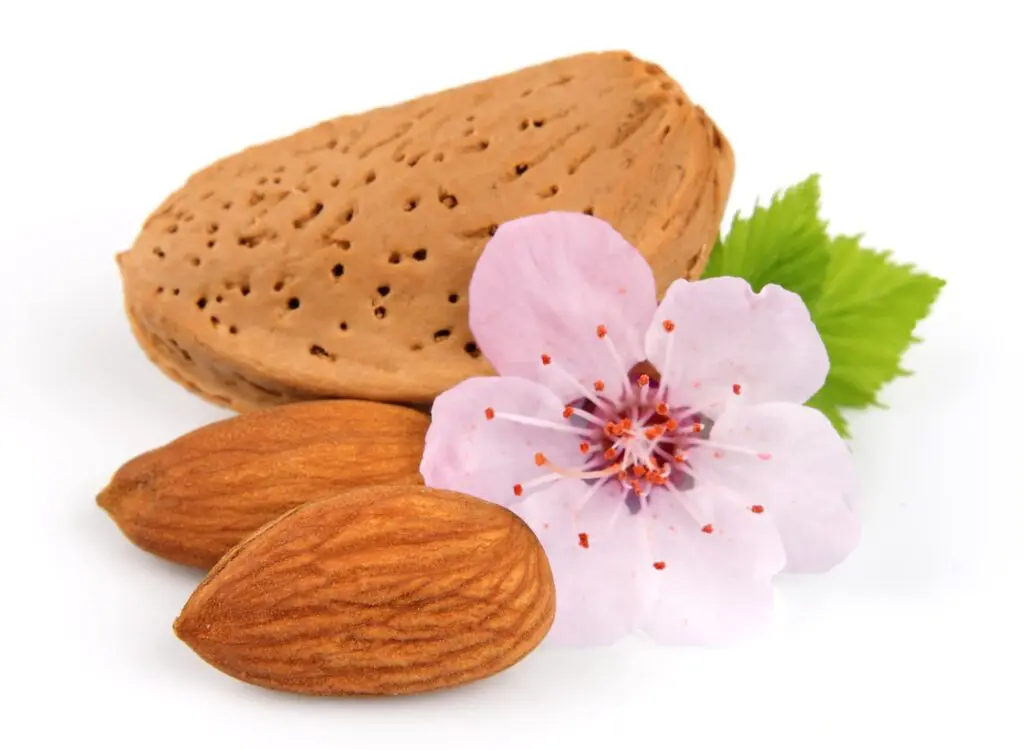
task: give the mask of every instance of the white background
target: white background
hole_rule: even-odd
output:
[[[702,3],[412,2],[400,9],[385,3],[158,3],[26,2],[0,9],[0,189],[2,440],[0,640],[0,746],[22,747],[189,748],[716,748],[768,743],[792,748],[1023,747],[1019,716],[1024,545],[1021,352],[1022,188],[1021,47],[1009,2],[925,3]],[[122,461],[225,414],[181,390],[148,363],[128,333],[113,254],[129,246],[147,214],[195,169],[230,151],[319,121],[579,51],[623,48],[663,65],[722,127],[736,149],[738,165],[730,212],[820,171],[826,212],[836,231],[853,232],[950,281],[907,364],[918,373],[885,389],[889,409],[853,417],[854,445],[865,488],[863,545],[829,576],[779,581],[776,622],[756,641],[720,650],[658,648],[636,638],[606,649],[570,652],[544,646],[505,675],[464,689],[400,700],[314,700],[272,693],[231,681],[202,662],[171,633],[171,623],[199,577],[133,549],[93,500]]]

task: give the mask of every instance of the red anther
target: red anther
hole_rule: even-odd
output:
[[[658,561],[653,563],[653,565],[654,569],[659,570],[664,570],[667,564],[663,561]]]
[[[691,431],[695,433],[699,433],[704,429],[704,425],[699,421],[693,423],[691,427]]]
[[[598,338],[604,338],[607,334],[607,330],[606,326],[602,324],[597,326],[596,331]]]
[[[678,422],[674,419],[669,419],[664,425],[667,431],[673,431],[679,427]]]
[[[643,495],[643,488],[638,480],[633,480],[629,483],[633,491],[638,495]]]
[[[661,323],[663,327],[666,332],[671,332],[676,328],[675,323],[671,320],[665,320]]]
[[[562,413],[563,418],[569,419],[574,413],[574,409],[570,406],[566,406]]]
[[[626,472],[620,470],[616,475],[620,482],[626,483],[628,479]]]
[[[615,455],[617,454],[617,450],[613,447],[609,447],[604,453],[605,459],[610,460],[614,459]]]
[[[600,392],[604,391],[605,387],[603,380],[595,380],[593,386],[595,391]]]
[[[518,497],[518,496],[522,496],[523,492],[523,488],[521,484],[516,484],[513,488],[514,495]]]
[[[550,355],[546,354],[541,354],[541,361],[543,365],[548,365],[552,362]]]
[[[637,379],[638,384],[641,386],[645,386],[649,385],[650,379],[649,375],[645,374],[641,374]]]
[[[665,432],[665,427],[662,425],[658,425],[645,430],[645,437],[649,440],[655,440],[663,436]]]
[[[732,390],[735,395],[740,395],[741,391],[741,387],[740,384],[733,384],[732,386]]]
[[[620,427],[624,430],[630,430],[633,425],[632,419],[628,418],[623,418],[620,422]]]
[[[667,480],[664,475],[655,473],[650,473],[647,478],[652,484],[659,486],[663,486],[667,484]]]
[[[702,527],[701,531],[706,534],[710,534],[713,533],[714,529],[712,525],[713,524],[707,524]]]
[[[493,420],[495,417],[495,413],[493,409],[489,407],[484,410],[485,418],[488,420]]]
[[[545,455],[541,452],[537,452],[534,456],[535,463],[538,467],[544,465],[547,461]]]
[[[753,505],[751,508],[751,512],[755,513],[756,514],[760,514],[764,512],[764,507],[761,505]]]
[[[677,463],[684,463],[686,459],[685,454],[681,453],[677,453],[673,455],[673,460]]]
[[[589,537],[587,533],[579,533],[578,536],[579,542],[579,546],[584,549],[589,549]]]
[[[669,407],[667,403],[661,401],[656,407],[656,411],[658,415],[663,416],[667,416],[669,413]]]
[[[647,474],[648,470],[647,468],[639,464],[634,464],[632,468],[634,475],[639,478],[643,478]]]
[[[581,442],[579,445],[579,449],[582,454],[586,454],[590,451],[591,447],[588,442]]]

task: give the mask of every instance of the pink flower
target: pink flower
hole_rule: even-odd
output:
[[[800,297],[771,284],[757,294],[738,277],[674,282],[658,305],[653,275],[644,258],[605,222],[582,214],[548,213],[503,224],[483,253],[470,285],[470,324],[477,343],[501,376],[465,380],[436,399],[421,469],[427,485],[465,492],[514,509],[538,535],[551,561],[558,599],[552,640],[572,644],[603,645],[637,629],[664,643],[723,643],[750,631],[771,616],[772,577],[781,571],[824,571],[843,559],[857,543],[860,528],[851,508],[855,479],[849,450],[824,416],[802,404],[822,386],[828,369],[827,353]]]

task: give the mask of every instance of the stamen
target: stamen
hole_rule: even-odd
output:
[[[714,449],[716,453],[723,452],[731,452],[746,455],[755,456],[760,460],[766,461],[772,459],[772,454],[767,452],[762,452],[741,446],[730,445],[708,440],[691,441],[692,447],[705,447]]]
[[[701,531],[706,534],[712,534],[714,531],[712,524],[707,524],[702,527]]]
[[[585,455],[590,452],[591,448],[590,444],[585,441],[579,444],[579,449],[581,453]]]
[[[589,436],[590,431],[570,425],[558,423],[536,418],[502,412],[495,412],[495,417],[504,420],[519,424],[550,429],[557,431],[566,432],[581,436]]]
[[[753,505],[751,508],[751,512],[755,513],[756,514],[760,514],[764,512],[764,507],[761,505]]]
[[[645,373],[640,375],[637,379],[638,385],[645,386],[649,385],[650,379],[649,375]]]
[[[664,402],[659,402],[656,408],[656,413],[660,416],[667,416],[670,412],[668,404]]]
[[[578,534],[578,542],[580,547],[584,549],[589,549],[589,537],[587,533],[582,532]]]
[[[619,451],[614,447],[610,447],[603,454],[606,460],[613,460]]]
[[[562,413],[563,418],[568,419],[573,416],[575,409],[571,406],[566,406]]]
[[[552,360],[549,354],[543,353],[541,356],[541,361],[543,365],[550,365]]]
[[[494,420],[495,416],[494,408],[488,407],[484,410],[485,418],[488,420]]]
[[[664,570],[666,567],[666,563],[663,561],[658,561],[653,563],[653,565],[654,569],[659,570]]]
[[[523,495],[523,486],[520,484],[515,484],[513,488],[514,495],[518,497]]]
[[[542,466],[547,463],[547,459],[542,452],[536,452],[534,455],[534,462],[538,467]]]
[[[602,324],[597,326],[596,331],[598,338],[604,338],[608,332],[606,326]]]
[[[663,329],[667,332],[671,332],[676,328],[675,323],[671,320],[664,320],[662,323]]]
[[[605,384],[603,380],[596,380],[593,385],[595,392],[603,392],[605,389]]]
[[[669,419],[665,424],[666,430],[670,432],[674,431],[678,428],[679,424],[675,419]]]
[[[590,423],[603,428],[607,422],[607,420],[598,417],[584,410],[574,409],[572,415]]]
[[[735,384],[735,382],[732,386],[732,390],[735,395],[740,395],[741,393],[741,385],[739,384]]]
[[[628,370],[620,354],[614,344],[612,337],[606,335],[602,337],[620,370],[624,387],[624,394],[629,394],[631,390],[631,386],[628,374]]]

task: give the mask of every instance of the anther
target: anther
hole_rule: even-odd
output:
[[[606,460],[610,460],[614,459],[615,455],[617,454],[617,450],[612,446],[605,451],[603,455]]]
[[[574,414],[574,409],[570,406],[566,406],[562,413],[563,418],[568,419]]]
[[[712,524],[707,524],[702,527],[701,531],[706,534],[712,534],[714,530]]]
[[[677,429],[679,425],[675,419],[670,419],[665,423],[665,427],[667,431],[673,431]]]
[[[602,339],[606,336],[608,332],[606,326],[602,324],[597,326],[596,331],[597,336]]]
[[[634,464],[632,468],[634,475],[639,478],[643,478],[647,474],[648,470],[647,468],[639,464]]]
[[[666,565],[667,564],[663,561],[658,561],[653,563],[653,568],[660,571],[665,569]]]
[[[591,447],[588,442],[581,442],[579,445],[579,449],[581,454],[586,454],[590,452]]]
[[[732,390],[735,395],[740,395],[741,393],[741,385],[739,384],[735,384],[735,382],[732,386]]]
[[[492,407],[488,407],[484,410],[485,418],[488,420],[493,420],[495,417],[495,413]]]
[[[518,497],[523,495],[523,488],[521,484],[515,484],[513,488],[514,495]]]
[[[650,377],[646,374],[642,374],[638,377],[637,381],[640,386],[645,386],[649,385]]]
[[[545,353],[541,355],[541,361],[543,365],[550,365],[552,361],[550,355]]]
[[[753,505],[751,508],[751,512],[755,513],[756,514],[760,514],[764,512],[764,507],[761,505]]]
[[[656,407],[656,413],[661,416],[667,416],[669,413],[669,407],[667,403],[661,401]]]
[[[542,466],[547,463],[547,459],[542,452],[537,452],[534,456],[534,461],[537,466]]]
[[[605,391],[605,384],[603,380],[595,380],[593,386],[595,391],[600,392]]]
[[[578,533],[579,546],[584,549],[589,549],[589,537],[587,533]]]
[[[664,320],[662,323],[663,329],[667,332],[672,332],[676,327],[674,322],[670,320]]]
[[[683,463],[687,460],[685,454],[681,453],[677,453],[673,455],[673,460],[677,463]]]
[[[694,433],[700,433],[704,428],[704,426],[700,421],[692,423],[691,430]]]

